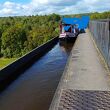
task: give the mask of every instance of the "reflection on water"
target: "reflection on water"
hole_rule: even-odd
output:
[[[60,44],[59,44],[62,51],[63,51],[68,55],[69,55],[73,45],[73,43],[70,43],[60,42]]]
[[[29,68],[17,79],[0,95],[0,110],[48,110],[50,104],[59,81],[64,69],[65,65],[73,44],[69,44],[59,45],[59,42],[55,47],[44,56],[42,57]]]

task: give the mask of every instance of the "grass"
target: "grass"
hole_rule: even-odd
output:
[[[6,66],[10,64],[11,63],[17,59],[15,58],[0,58],[0,69],[1,69]]]

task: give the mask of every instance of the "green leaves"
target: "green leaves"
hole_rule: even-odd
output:
[[[13,26],[12,26],[5,31],[2,35],[1,39],[2,43],[2,53],[4,57],[10,57],[8,58],[12,57],[21,56],[21,54],[20,54],[23,47],[24,43],[26,39],[26,37],[25,30],[21,27],[23,26],[15,25]]]
[[[110,11],[101,13],[94,12],[96,13],[91,14],[90,18],[93,20],[98,19],[110,19]]]
[[[58,26],[59,24],[60,16],[56,14],[50,14],[52,15],[38,16],[31,16],[25,17],[27,16],[21,17],[14,17],[0,18],[0,51],[1,49],[0,53],[2,53],[3,57],[7,57],[10,58],[15,57],[19,57],[23,55],[40,45],[46,42],[50,39],[56,36],[58,36],[59,32]]]

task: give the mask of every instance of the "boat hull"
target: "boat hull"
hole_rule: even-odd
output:
[[[61,41],[70,42],[75,42],[73,41],[77,38],[78,34],[79,33],[75,33],[73,36],[65,35],[67,36],[59,37],[60,42]],[[61,35],[60,34],[60,36],[61,36]]]
[[[64,38],[59,38],[59,41],[62,42],[74,42],[74,39],[75,41],[77,37],[62,37]]]

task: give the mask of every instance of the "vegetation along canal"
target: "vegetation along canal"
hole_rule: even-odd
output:
[[[66,62],[71,50],[74,43],[61,45],[58,42],[51,50],[37,61],[22,74],[7,88],[0,94],[0,110],[48,110],[54,94],[57,87],[62,74],[63,73]]]

